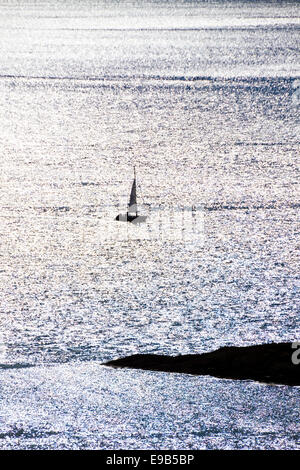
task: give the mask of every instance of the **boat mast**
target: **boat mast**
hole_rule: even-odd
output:
[[[135,187],[135,191],[136,189],[136,167],[134,164],[134,175]],[[137,206],[137,192],[135,195],[136,214],[136,216],[138,215]]]

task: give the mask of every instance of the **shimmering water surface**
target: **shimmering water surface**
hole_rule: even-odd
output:
[[[299,340],[298,214],[300,65],[299,67],[299,2],[229,2],[164,1],[143,2],[35,1],[0,1],[0,115],[1,157],[0,161],[1,323],[0,351],[1,375],[0,448],[5,449],[108,449],[299,448],[299,389],[206,377],[108,369],[100,364],[106,360],[138,352],[174,354],[206,352],[226,345]],[[126,207],[133,175],[133,165],[137,166],[140,212],[148,215],[147,223],[136,227],[113,220]]]

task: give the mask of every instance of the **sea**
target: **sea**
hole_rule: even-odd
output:
[[[104,362],[137,353],[176,355],[204,353],[225,346],[300,341],[299,316],[299,211],[300,73],[299,52],[300,6],[298,1],[93,0],[0,0],[0,401],[0,449],[28,450],[103,450],[300,449],[299,414],[299,387],[160,372],[108,368]],[[138,214],[148,216],[145,223],[116,222],[115,217],[127,208],[135,168],[137,177]]]

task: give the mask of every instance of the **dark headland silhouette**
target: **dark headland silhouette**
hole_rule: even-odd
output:
[[[291,357],[295,351],[292,347],[292,343],[272,343],[242,347],[224,347],[212,352],[201,354],[170,356],[150,354],[138,354],[110,361],[104,364],[106,366],[178,373],[182,373],[198,375],[208,375],[223,378],[241,380],[252,380],[272,384],[300,386],[300,364],[295,364]]]

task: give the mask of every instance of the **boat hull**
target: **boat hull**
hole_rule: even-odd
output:
[[[127,213],[118,215],[115,220],[124,222],[137,223],[141,223],[145,222],[147,218],[146,216],[134,215],[127,212]]]

